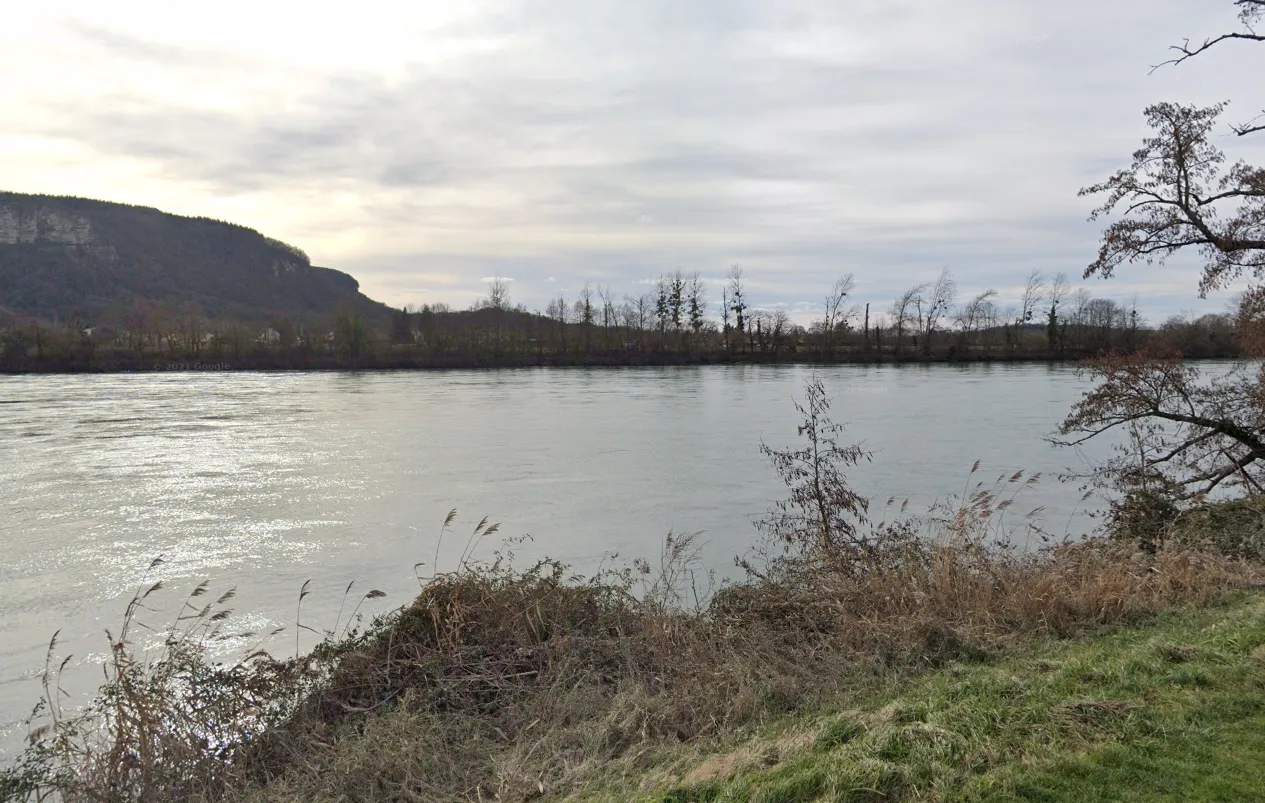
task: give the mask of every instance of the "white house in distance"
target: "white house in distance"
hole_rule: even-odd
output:
[[[258,341],[265,344],[270,345],[278,343],[280,339],[280,333],[276,330],[270,327],[264,330],[258,337]]]

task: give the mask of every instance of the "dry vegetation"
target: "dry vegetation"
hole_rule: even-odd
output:
[[[913,670],[1008,649],[1033,634],[1076,635],[1113,622],[1135,621],[1175,604],[1205,600],[1260,578],[1255,571],[1229,560],[1163,550],[1153,559],[1135,561],[1123,546],[1070,546],[1038,558],[1003,557],[972,545],[908,546],[864,577],[811,571],[792,583],[757,583],[719,593],[706,610],[685,614],[592,582],[565,583],[559,566],[522,574],[478,570],[438,579],[384,631],[344,658],[334,676],[293,721],[242,755],[234,771],[233,796],[253,800],[523,800],[578,791],[595,772],[640,774],[677,745],[722,737],[821,702],[849,684],[866,683],[877,673]]]
[[[1138,621],[1166,608],[1204,601],[1264,578],[1255,566],[1206,553],[1163,549],[1149,556],[1121,543],[1068,544],[1036,555],[1012,554],[966,540],[930,545],[912,539],[883,553],[869,572],[855,575],[814,567],[789,577],[723,589],[702,609],[684,610],[672,603],[682,589],[651,583],[650,594],[633,594],[635,575],[571,578],[560,564],[545,563],[526,571],[478,565],[431,579],[411,605],[370,628],[299,661],[275,662],[262,655],[226,670],[207,667],[194,640],[173,641],[159,660],[142,664],[118,641],[112,680],[93,719],[59,719],[3,789],[15,800],[59,791],[69,800],[521,800],[576,791],[597,771],[638,772],[676,745],[723,737],[820,702],[851,684],[866,684],[878,673],[909,672],[1006,651],[1037,635],[1071,637],[1113,623]],[[673,541],[669,561],[686,556],[690,540]]]

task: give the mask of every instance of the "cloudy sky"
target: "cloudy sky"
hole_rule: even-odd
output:
[[[1230,42],[1183,66],[1147,73],[1171,44],[1235,28],[1231,0],[499,0],[322,5],[272,0],[188,3],[65,0],[7,6],[0,37],[0,188],[94,197],[231,220],[301,246],[319,263],[355,274],[366,294],[395,305],[440,301],[463,307],[485,292],[484,277],[508,276],[514,299],[538,310],[560,291],[571,298],[586,280],[627,294],[663,271],[680,268],[719,281],[732,264],[742,264],[757,305],[787,304],[801,319],[811,314],[835,276],[855,273],[858,299],[884,310],[898,291],[950,268],[965,295],[990,287],[1013,301],[1032,269],[1078,277],[1094,254],[1100,225],[1085,221],[1092,203],[1075,192],[1125,164],[1145,132],[1141,112],[1149,102],[1233,100],[1225,122],[1250,118],[1261,108],[1265,47]],[[1148,318],[1222,310],[1226,297],[1196,299],[1197,265],[1185,260],[1164,268],[1132,267],[1110,281],[1088,281],[1095,294],[1127,301],[1136,293]],[[1265,142],[1221,138],[1233,156],[1265,162]]]

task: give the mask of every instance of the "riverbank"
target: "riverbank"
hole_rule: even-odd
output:
[[[1251,668],[1265,642],[1265,601],[1245,591],[1265,584],[1262,566],[1185,548],[1146,554],[1124,544],[1089,542],[1024,556],[967,538],[928,544],[897,529],[861,572],[800,560],[700,599],[691,539],[670,539],[660,561],[584,579],[548,560],[520,572],[498,562],[424,580],[416,601],[360,631],[353,597],[316,652],[288,661],[257,654],[233,666],[211,666],[199,646],[228,632],[227,594],[204,606],[198,599],[168,634],[163,655],[143,654],[128,639],[161,583],[140,592],[112,651],[105,693],[87,715],[60,715],[54,676],[43,736],[0,783],[0,801],[33,800],[52,790],[73,799],[293,801],[764,800],[910,800],[967,793],[986,799],[1082,800],[1085,789],[1130,783],[1146,760],[1160,761],[1215,725],[1220,741],[1205,741],[1206,766],[1189,760],[1159,776],[1199,789],[1252,784],[1229,749],[1257,750],[1261,703]]]

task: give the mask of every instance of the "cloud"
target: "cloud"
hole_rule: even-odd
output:
[[[186,69],[193,67],[219,69],[241,67],[244,60],[241,55],[228,54],[213,48],[182,46],[137,37],[122,31],[112,29],[102,24],[92,23],[72,19],[64,23],[65,29],[73,34],[80,43],[98,51],[105,59],[120,58],[138,61],[147,61],[165,68]]]
[[[1155,99],[1254,101],[1262,51],[1231,49],[1147,76],[1170,43],[1233,26],[1233,8],[1198,12],[1185,0],[1068,1],[1053,9],[999,0],[861,0],[846,5],[806,0],[503,1],[420,5],[397,13],[371,1],[350,25],[334,16],[298,14],[291,5],[228,3],[219,14],[143,2],[118,19],[86,2],[65,21],[31,5],[21,21],[31,40],[0,37],[0,64],[42,80],[5,87],[10,134],[0,137],[0,169],[23,190],[91,195],[237,220],[304,247],[318,261],[356,274],[366,292],[394,304],[409,303],[425,285],[429,299],[461,302],[485,293],[489,275],[514,275],[516,301],[542,308],[558,284],[576,288],[586,281],[634,294],[666,270],[699,271],[713,290],[733,264],[744,265],[754,305],[790,304],[798,315],[842,273],[856,274],[858,300],[885,307],[899,290],[951,268],[964,296],[994,286],[1009,304],[1032,269],[1076,277],[1094,254],[1100,226],[1084,221],[1092,203],[1075,192],[1124,164],[1144,132],[1140,111]],[[1225,299],[1195,300],[1196,264],[1180,259],[1167,268],[1130,267],[1093,290],[1123,299],[1138,291],[1156,316],[1187,306],[1209,312]],[[1225,143],[1262,162],[1262,147],[1230,138]]]

